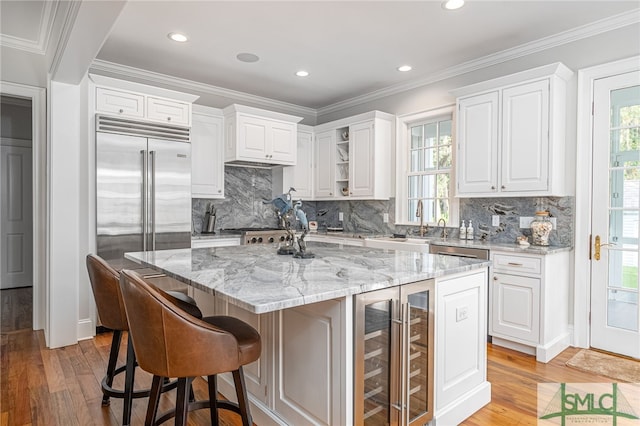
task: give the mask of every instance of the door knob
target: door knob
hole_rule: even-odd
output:
[[[613,243],[607,243],[601,244],[601,239],[599,235],[598,234],[595,238],[594,257],[595,260],[599,261],[601,257],[600,253],[601,249],[601,247],[610,246],[614,246],[617,244]]]

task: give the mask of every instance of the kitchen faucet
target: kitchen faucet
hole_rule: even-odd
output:
[[[442,232],[441,233],[441,237],[442,239],[446,239],[448,234],[447,235],[446,226],[446,221],[444,218],[440,218],[438,222],[438,227],[439,227],[441,222],[443,222]]]
[[[423,204],[422,200],[418,200],[416,214],[417,217],[420,217],[420,221],[419,234],[422,238],[428,230],[428,225],[426,226],[424,225],[423,212]]]

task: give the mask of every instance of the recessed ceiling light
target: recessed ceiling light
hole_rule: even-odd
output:
[[[186,35],[179,33],[173,32],[168,34],[168,38],[169,38],[174,41],[179,42],[184,42],[188,41],[188,37]]]
[[[442,7],[445,9],[449,10],[453,10],[461,8],[464,5],[465,1],[463,0],[447,0],[442,3]]]
[[[406,72],[412,70],[412,67],[408,65],[405,65],[398,67],[397,70],[402,72]]]
[[[236,56],[239,61],[249,63],[257,62],[260,58],[256,55],[251,53],[240,53]]]
[[[309,72],[302,70],[295,72],[296,76],[302,77],[305,77],[309,75]]]

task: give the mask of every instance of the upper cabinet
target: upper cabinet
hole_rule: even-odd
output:
[[[96,112],[119,116],[178,125],[191,126],[191,103],[181,101],[122,90],[97,86],[96,89]]]
[[[192,197],[209,199],[224,198],[224,193],[223,126],[222,110],[194,105],[191,133],[192,183]]]
[[[393,116],[379,111],[375,111],[320,125],[315,128],[315,147],[314,199],[386,199],[390,198],[391,166],[391,155]]]
[[[240,164],[257,163],[272,165],[295,165],[297,156],[297,124],[302,118],[289,115],[234,104],[224,109],[225,127],[225,145],[224,154],[225,162]]]
[[[309,200],[313,197],[313,143],[313,127],[302,125],[298,125],[297,142],[297,158],[295,166],[287,166],[282,168],[282,193],[286,193],[290,187],[294,187],[296,191],[293,195],[295,199],[299,198]],[[274,179],[274,188],[276,185],[276,179]]]
[[[457,195],[466,197],[567,195],[565,172],[565,139],[566,83],[573,73],[561,63],[546,66],[461,88],[452,92],[457,98],[457,154],[456,159]]]

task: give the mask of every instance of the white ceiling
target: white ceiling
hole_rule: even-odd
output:
[[[252,1],[168,1],[128,0],[97,56],[98,63],[110,62],[316,109],[387,88],[407,86],[454,69],[464,69],[465,64],[508,50],[512,53],[521,47],[535,43],[553,45],[556,39],[566,41],[580,36],[581,28],[598,28],[598,22],[622,20],[633,9],[637,15],[640,1],[589,0],[577,1],[468,0],[462,10],[444,11],[439,0],[405,1]],[[0,33],[2,44],[43,53],[56,1],[1,1],[2,11]],[[179,44],[168,39],[167,34],[174,31],[185,32],[190,38],[189,43]],[[261,57],[255,64],[237,61],[236,54],[248,51]],[[413,71],[401,73],[395,69],[404,64],[413,65]],[[310,71],[310,77],[300,78],[293,74],[300,69]]]

